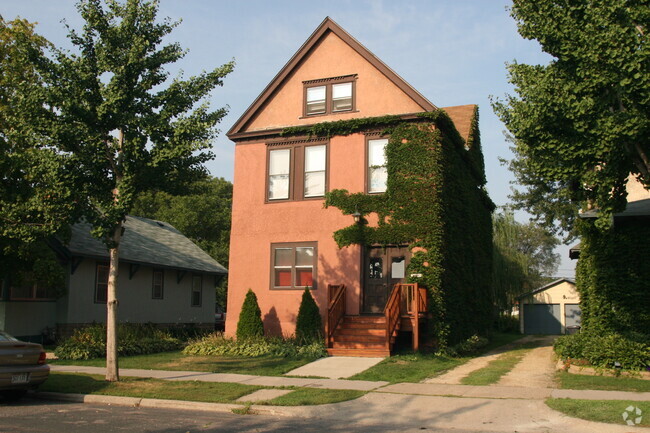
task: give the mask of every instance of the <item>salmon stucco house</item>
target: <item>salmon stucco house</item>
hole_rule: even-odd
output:
[[[353,349],[366,348],[364,353],[383,355],[390,353],[390,342],[384,341],[384,312],[401,301],[390,294],[395,284],[408,282],[407,268],[412,252],[404,245],[385,246],[355,245],[340,249],[332,236],[334,232],[352,223],[353,216],[333,207],[324,208],[325,193],[338,189],[381,196],[386,190],[387,179],[385,147],[389,139],[377,125],[353,132],[328,135],[289,133],[287,128],[389,116],[407,122],[438,109],[331,19],[327,17],[227,133],[236,144],[226,334],[234,335],[245,294],[250,287],[257,295],[267,335],[293,335],[302,292],[309,287],[321,311],[331,353],[350,353]],[[462,139],[467,142],[477,109],[474,105],[444,108]],[[420,301],[412,304],[417,309],[416,319],[423,316],[427,294],[418,288],[409,295]],[[366,329],[364,336],[349,329]],[[388,339],[395,337],[390,329]]]

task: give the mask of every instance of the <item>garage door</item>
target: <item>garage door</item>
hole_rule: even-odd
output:
[[[529,334],[560,334],[562,329],[561,322],[561,315],[560,304],[524,304],[524,333]]]
[[[565,322],[566,326],[581,326],[581,309],[579,304],[565,304]]]

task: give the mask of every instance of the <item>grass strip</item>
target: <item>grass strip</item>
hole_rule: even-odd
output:
[[[280,376],[287,372],[313,361],[314,359],[273,357],[258,357],[254,358],[244,357],[198,356],[186,355],[179,351],[173,351],[146,355],[128,356],[120,357],[120,368],[128,368],[181,371],[195,371],[217,373],[230,373],[269,376]],[[105,358],[86,360],[56,360],[49,362],[54,365],[69,365],[105,367]]]
[[[497,383],[501,378],[503,376],[512,370],[516,364],[520,362],[523,357],[531,350],[531,348],[521,348],[517,349],[514,349],[503,354],[483,368],[473,371],[467,376],[461,379],[461,383],[465,385],[475,385],[484,386]]]
[[[258,404],[264,404],[276,406],[299,406],[316,405],[336,403],[355,399],[367,394],[363,391],[349,390],[317,389],[313,388],[299,388],[299,389],[269,401],[255,403]]]
[[[405,354],[395,355],[384,360],[367,370],[348,378],[353,380],[386,381],[392,383],[400,383],[404,382],[415,383],[420,382],[424,379],[438,375],[465,362],[468,358],[454,358],[443,356],[439,356],[432,354],[411,353]]]
[[[163,399],[215,403],[236,403],[238,399],[260,389],[271,388],[268,387],[230,383],[190,381],[167,381],[158,379],[146,378],[122,377],[119,382],[106,382],[104,376],[73,373],[52,372],[46,382],[39,388],[41,391],[130,397]],[[254,403],[281,406],[292,406],[330,404],[354,399],[366,394],[362,391],[337,390],[290,387],[284,387],[295,391],[272,400]]]
[[[591,390],[628,391],[635,392],[650,392],[650,380],[637,378],[624,377],[602,376],[583,375],[560,371],[556,373],[557,381],[562,389]],[[650,417],[650,413],[647,415]]]
[[[189,381],[175,381],[171,382],[159,379],[126,377],[121,378],[119,382],[107,382],[103,375],[89,375],[85,374],[52,372],[46,382],[39,387],[40,391],[133,397],[193,401],[217,403],[233,403],[239,398],[264,387],[231,383],[205,382]]]
[[[626,425],[623,415],[627,411],[627,419],[633,421],[637,420],[636,408],[640,409],[642,416],[639,424],[634,424],[637,426],[642,426],[646,427],[650,426],[650,402],[642,401],[627,401],[597,400],[563,399],[552,399],[546,399],[546,403],[550,408],[563,413],[568,416],[582,419],[590,421]],[[627,410],[632,407],[632,411]]]

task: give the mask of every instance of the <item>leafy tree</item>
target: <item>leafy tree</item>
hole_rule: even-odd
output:
[[[107,0],[105,8],[101,0],[81,0],[76,7],[86,23],[80,32],[70,28],[69,39],[77,51],[73,53],[56,49],[49,58],[36,51],[34,62],[46,85],[42,100],[50,115],[42,120],[56,150],[74,170],[75,197],[83,215],[94,227],[93,234],[104,242],[109,251],[110,261],[107,308],[107,381],[118,381],[116,332],[117,312],[117,281],[120,243],[124,228],[123,224],[137,194],[152,188],[168,189],[205,176],[205,170],[201,164],[213,156],[208,150],[217,132],[215,126],[226,113],[226,109],[210,110],[204,99],[234,67],[232,62],[186,80],[179,77],[169,83],[164,67],[181,59],[185,53],[177,43],[161,46],[163,40],[178,24],[167,19],[157,23],[158,1],[131,0],[121,3],[115,0]]]
[[[544,228],[532,222],[526,224],[518,223],[511,212],[493,214],[493,231],[494,249],[492,283],[495,301],[499,310],[509,312],[517,296],[549,282],[559,263],[559,255],[552,251],[560,242]]]
[[[224,266],[228,266],[231,219],[232,183],[222,178],[208,178],[191,183],[185,194],[174,195],[164,191],[147,191],[140,194],[135,201],[130,214],[164,221],[171,224],[198,245],[212,257]],[[226,305],[227,288],[227,279],[223,278],[217,289],[217,302],[221,305]]]
[[[6,23],[0,16],[0,117],[0,214],[0,250],[8,254],[21,248],[23,243],[30,242],[59,231],[71,220],[74,206],[65,159],[52,146],[52,139],[39,119],[49,114],[42,103],[44,89],[43,78],[31,60],[34,55],[42,55],[51,45],[46,39],[34,33],[34,25],[20,18]]]
[[[296,324],[296,337],[299,342],[307,342],[316,341],[323,338],[323,329],[322,320],[319,309],[312,296],[308,287],[303,293],[300,306],[298,312]]]
[[[648,44],[648,25],[650,21],[650,9],[644,0],[594,0],[578,2],[566,0],[513,0],[512,13],[523,38],[537,40],[545,52],[554,57],[548,65],[512,64],[508,66],[510,80],[518,94],[493,103],[494,109],[515,139],[515,161],[511,166],[524,189],[513,196],[519,206],[531,212],[550,228],[554,220],[559,220],[564,231],[571,229],[575,212],[580,205],[597,206],[601,209],[601,224],[614,211],[620,211],[626,204],[625,184],[629,175],[633,174],[648,188],[650,184],[650,48]]]
[[[258,338],[264,336],[264,329],[261,317],[261,312],[256,295],[251,289],[249,289],[244,300],[237,325],[236,335],[238,340],[242,340]]]

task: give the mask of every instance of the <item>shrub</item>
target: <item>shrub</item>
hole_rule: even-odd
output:
[[[473,336],[462,342],[446,349],[445,352],[448,355],[454,357],[468,355],[476,353],[482,348],[486,346],[490,342],[487,338],[477,335],[473,335]]]
[[[313,359],[326,356],[326,349],[323,341],[314,341],[307,344],[301,344],[295,339],[284,339],[280,337],[262,338],[243,340],[239,339],[235,340],[225,337],[221,334],[215,334],[192,341],[184,350],[183,353],[191,355],[230,356],[253,357],[270,356]]]
[[[301,302],[298,313],[296,324],[296,339],[300,342],[308,343],[309,342],[322,340],[323,336],[322,331],[322,320],[319,309],[314,300],[308,287],[303,293]]]
[[[554,350],[561,359],[568,360],[585,360],[594,367],[601,368],[613,368],[617,366],[624,370],[640,370],[650,365],[650,345],[640,342],[644,339],[642,335],[634,336],[637,341],[615,333],[604,335],[597,335],[589,333],[561,336],[554,343]]]
[[[181,340],[174,338],[166,331],[158,328],[152,324],[118,324],[118,355],[125,356],[156,353],[181,349],[184,344]],[[84,328],[76,329],[71,337],[58,346],[55,351],[55,355],[59,358],[76,360],[106,357],[106,328],[104,324],[96,324]]]
[[[259,338],[264,336],[264,332],[263,323],[261,317],[261,311],[255,294],[250,288],[246,295],[238,320],[236,335],[238,340],[245,340]]]

